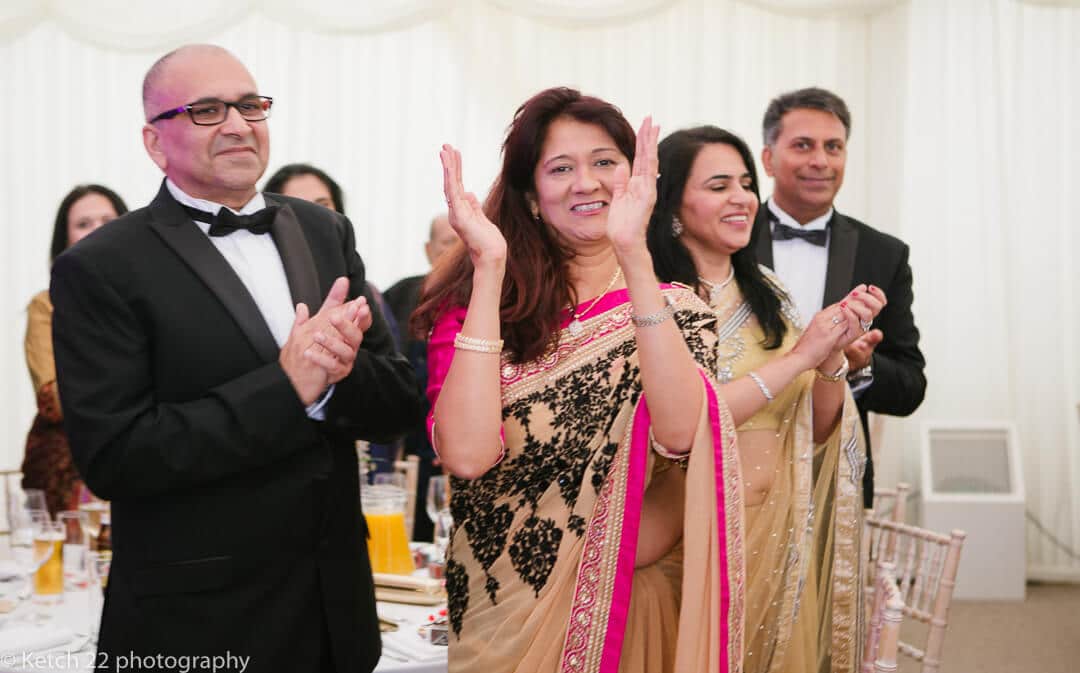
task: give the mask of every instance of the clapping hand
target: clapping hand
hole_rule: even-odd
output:
[[[372,314],[364,296],[346,302],[349,289],[349,279],[340,276],[334,283],[318,313],[311,317],[308,307],[302,303],[297,305],[293,327],[279,355],[279,362],[303,403],[309,405],[319,398],[326,387],[343,379],[351,372],[357,352],[363,340],[363,333],[372,324]]]
[[[860,285],[849,294],[845,301],[858,313],[860,321],[859,329],[844,347],[845,354],[849,362],[851,369],[859,369],[868,365],[876,347],[884,338],[883,332],[878,329],[870,329],[872,322],[888,302],[883,290],[873,285],[868,286]]]
[[[659,126],[654,126],[650,115],[643,120],[636,137],[635,157],[631,171],[625,164],[620,165],[616,171],[607,223],[607,236],[617,251],[632,251],[645,246],[647,226],[656,200],[656,188],[658,164],[657,149]]]
[[[506,256],[506,242],[501,232],[484,213],[481,205],[473,193],[465,191],[462,182],[462,164],[460,152],[446,143],[440,152],[440,159],[443,167],[444,191],[449,211],[449,223],[465,244],[474,266],[489,262],[503,263]]]

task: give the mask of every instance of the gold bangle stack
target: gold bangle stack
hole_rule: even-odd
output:
[[[849,363],[845,355],[841,365],[832,375],[823,374],[819,369],[815,369],[815,374],[818,380],[833,383],[838,382],[846,376],[849,370]]]
[[[456,349],[481,353],[492,354],[501,354],[503,347],[503,340],[490,340],[471,337],[459,333],[455,336],[454,345]]]

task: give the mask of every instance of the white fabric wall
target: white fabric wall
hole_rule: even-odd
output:
[[[1080,247],[1073,223],[1080,214],[1067,195],[1080,174],[1080,3],[1007,0],[759,0],[412,0],[287,2],[283,0],[189,0],[182,5],[95,0],[67,4],[40,0],[6,0],[0,6],[0,88],[7,100],[0,108],[0,203],[3,207],[0,328],[0,467],[17,467],[34,405],[22,355],[26,301],[48,282],[47,251],[55,209],[62,195],[78,182],[98,181],[117,189],[133,208],[148,202],[161,178],[141,147],[139,87],[145,69],[167,49],[188,41],[216,42],[234,51],[254,72],[262,92],[275,97],[270,170],[291,161],[311,161],[341,181],[370,277],[381,287],[426,268],[421,248],[429,219],[442,205],[437,148],[450,141],[463,150],[467,185],[482,195],[497,169],[499,143],[514,110],[526,97],[546,86],[570,84],[617,103],[634,124],[650,112],[665,130],[711,122],[736,131],[760,149],[760,119],[768,100],[778,92],[817,83],[845,96],[855,118],[847,176],[837,207],[909,242],[915,277],[916,311],[930,382],[926,402],[911,419],[889,420],[879,468],[884,482],[917,481],[918,426],[924,420],[1013,419],[1023,441],[1029,508],[1066,545],[1080,547],[1080,423],[1078,274],[1072,269]],[[1080,576],[1080,564],[1034,534],[1029,537],[1029,562],[1046,573]]]

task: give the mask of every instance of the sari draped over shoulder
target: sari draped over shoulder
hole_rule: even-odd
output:
[[[504,458],[477,480],[453,479],[451,508],[455,523],[447,566],[450,672],[592,673],[735,672],[741,669],[743,629],[743,555],[741,485],[732,420],[710,377],[715,365],[714,316],[698,297],[686,289],[665,286],[664,293],[676,309],[675,318],[698,362],[706,394],[690,456],[673,456],[651,441],[651,418],[643,393],[629,299],[625,289],[607,294],[583,321],[584,330],[570,330],[566,319],[556,344],[540,359],[519,365],[503,358],[501,374]],[[686,503],[672,506],[672,525],[682,527],[684,537],[657,562],[634,568],[644,496],[652,480],[667,471],[686,481]],[[462,308],[442,316],[432,331],[429,362],[436,395],[464,316]]]
[[[863,622],[859,557],[862,509],[861,481],[865,462],[865,448],[857,410],[847,385],[839,425],[823,444],[814,443],[812,404],[814,372],[805,372],[776,396],[773,401],[738,428],[740,451],[747,451],[750,444],[742,435],[753,430],[774,431],[776,456],[741,456],[743,470],[775,469],[772,484],[759,503],[752,504],[748,493],[745,511],[746,578],[746,618],[745,673],[852,673],[861,661],[859,633]],[[762,266],[769,280],[781,291],[782,308],[788,331],[779,349],[766,350],[762,344],[764,333],[735,282],[709,300],[717,317],[716,378],[723,385],[791,350],[801,332],[797,313],[776,276]]]

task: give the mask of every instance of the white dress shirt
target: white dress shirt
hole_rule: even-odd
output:
[[[279,348],[287,341],[295,316],[286,274],[279,252],[271,235],[255,234],[245,230],[237,230],[225,236],[208,236],[210,224],[194,221],[232,268],[252,297]],[[198,210],[216,214],[225,205],[189,196],[168,178],[165,186],[179,203]],[[252,214],[264,208],[265,202],[263,195],[258,193],[236,213],[242,215]],[[308,416],[316,420],[325,420],[324,406],[331,395],[327,394],[306,409]],[[319,307],[309,307],[313,312]]]
[[[830,235],[825,246],[818,246],[799,238],[772,241],[773,268],[790,293],[804,326],[823,306]],[[802,230],[827,230],[827,225],[833,214],[833,209],[804,225],[800,224],[770,199],[767,203],[767,207],[780,223]],[[770,234],[773,226],[770,221]]]

